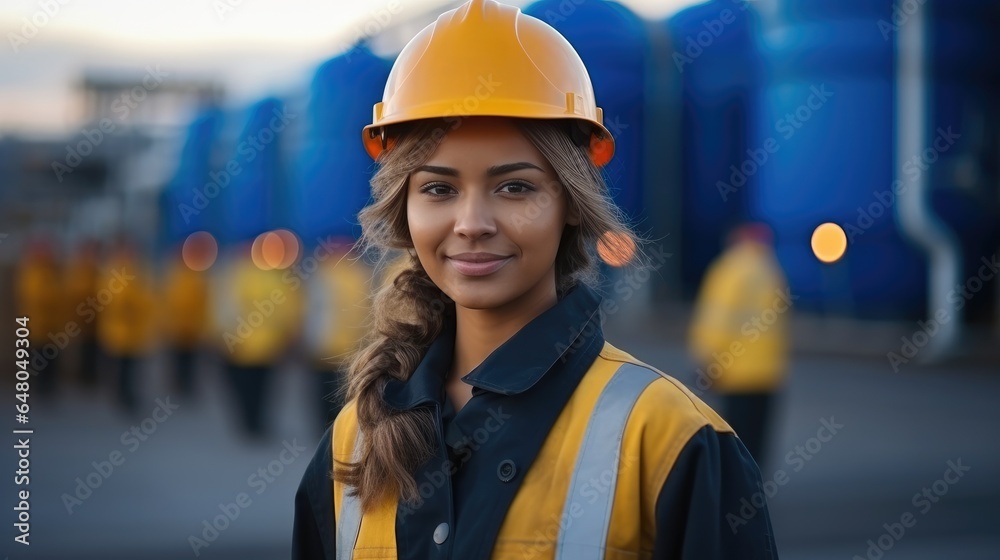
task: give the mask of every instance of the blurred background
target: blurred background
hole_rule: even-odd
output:
[[[9,429],[30,429],[30,464],[18,463],[18,434],[10,434],[3,457],[4,548],[7,558],[289,558],[294,489],[337,405],[322,398],[338,384],[343,358],[361,334],[366,294],[390,273],[353,249],[373,167],[359,140],[397,52],[422,28],[461,2],[436,0],[346,1],[177,0],[173,2],[6,0],[0,12],[0,231],[0,340],[18,360],[2,388]],[[994,435],[1000,427],[1000,63],[1000,4],[987,0],[711,0],[544,0],[512,3],[561,31],[585,60],[618,151],[605,171],[612,195],[637,229],[651,239],[647,269],[603,265],[605,296],[617,301],[604,326],[610,342],[681,380],[733,422],[759,462],[781,558],[819,560],[836,558],[999,559],[1000,452]],[[757,495],[734,517],[753,515]]]

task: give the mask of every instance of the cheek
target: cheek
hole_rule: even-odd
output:
[[[410,205],[407,209],[407,222],[410,235],[413,245],[419,256],[427,257],[432,255],[436,246],[440,243],[444,220],[439,216],[435,217],[434,213],[420,205]]]
[[[530,250],[538,254],[555,254],[565,225],[565,209],[557,205],[561,202],[557,199],[550,199],[545,207],[541,204],[532,204],[507,216],[505,229],[509,237],[526,251]]]

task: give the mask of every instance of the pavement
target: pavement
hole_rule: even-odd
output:
[[[16,470],[13,433],[1,463],[7,471],[0,498],[7,515],[4,554],[11,559],[210,559],[273,560],[289,558],[293,494],[320,435],[309,392],[313,386],[307,372],[291,364],[279,371],[271,394],[272,436],[254,444],[238,437],[231,400],[211,359],[201,361],[199,399],[184,402],[171,395],[163,357],[155,356],[144,364],[141,413],[129,418],[116,411],[107,392],[66,392],[46,401],[32,396],[30,470],[30,547],[15,543],[12,473]],[[847,347],[843,352],[796,352],[788,385],[779,400],[770,451],[760,465],[780,554],[782,559],[805,560],[901,559],[914,560],[995,560],[1000,558],[1000,453],[996,435],[1000,430],[1000,367],[988,361],[929,368],[909,364],[894,372],[883,355],[851,352]],[[671,316],[660,317],[660,326],[623,317],[608,322],[607,338],[614,344],[693,386],[693,365],[687,359]],[[831,437],[819,438],[822,426],[838,426]],[[215,520],[222,530],[206,529]]]

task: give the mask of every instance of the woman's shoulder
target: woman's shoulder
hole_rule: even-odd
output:
[[[609,343],[606,342],[597,359],[604,361],[605,365],[617,369],[627,364],[654,374],[655,378],[646,387],[636,401],[630,416],[630,422],[638,420],[645,424],[675,433],[679,438],[690,437],[703,428],[708,427],[719,433],[733,433],[732,429],[720,415],[677,379]]]
[[[622,476],[638,476],[640,488],[657,489],[670,495],[681,496],[702,472],[735,472],[741,477],[746,464],[740,454],[741,447],[731,427],[709,406],[677,379],[606,342],[598,358],[598,367],[605,371],[615,371],[614,375],[630,375],[643,376],[648,382],[636,399],[629,415],[621,441]],[[676,487],[666,485],[668,477],[676,482]],[[671,497],[666,503],[681,503]]]

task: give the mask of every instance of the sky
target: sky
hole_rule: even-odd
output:
[[[264,95],[285,93],[281,88],[304,88],[317,64],[348,48],[355,38],[381,25],[450,8],[455,2],[442,0],[5,0],[0,5],[0,130],[0,134],[53,135],[65,134],[80,124],[81,108],[73,87],[85,69],[136,71],[152,64],[177,77],[220,79],[230,95],[230,101],[244,104]],[[621,0],[623,4],[645,18],[663,18],[699,0]],[[505,0],[522,8],[531,1]]]

